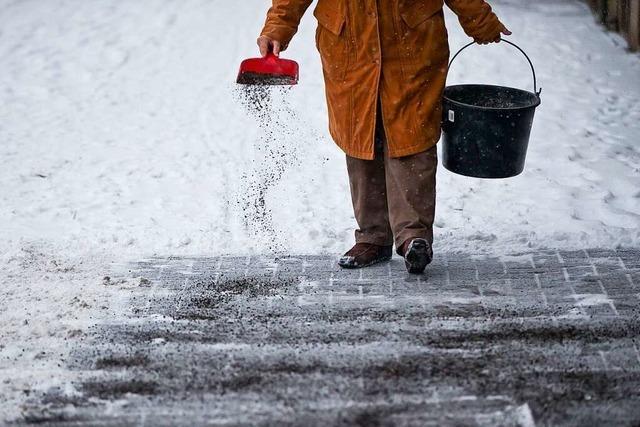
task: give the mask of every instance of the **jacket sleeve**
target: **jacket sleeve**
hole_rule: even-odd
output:
[[[498,18],[492,11],[490,5],[483,0],[445,0],[446,4],[457,16],[466,34],[476,40],[492,40],[499,36],[502,28],[502,25]]]
[[[281,43],[282,50],[285,50],[298,29],[298,26],[303,15],[313,0],[272,0],[272,7],[269,9],[264,27],[260,36],[266,36]]]

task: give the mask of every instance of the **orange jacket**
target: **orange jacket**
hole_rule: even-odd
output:
[[[314,12],[319,24],[316,34],[316,44],[322,60],[329,114],[329,129],[337,145],[349,156],[364,159],[374,159],[374,136],[378,97],[380,98],[382,119],[386,133],[390,157],[401,157],[427,150],[439,141],[441,129],[441,101],[446,79],[449,54],[447,31],[445,27],[443,9],[444,1],[456,13],[465,32],[476,40],[493,40],[500,34],[501,23],[484,0],[319,0]],[[313,0],[274,0],[261,34],[280,42],[285,50],[296,32],[301,18]]]

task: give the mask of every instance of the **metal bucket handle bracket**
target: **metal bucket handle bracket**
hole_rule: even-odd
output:
[[[514,47],[520,51],[524,56],[527,60],[530,66],[532,72],[533,78],[534,88],[534,92],[539,98],[542,91],[541,87],[538,91],[536,74],[534,66],[531,60],[527,54],[516,44],[502,38],[501,41],[510,45]],[[469,43],[460,49],[453,57],[449,63],[448,68],[450,69],[454,61],[462,51],[477,43],[474,41]]]

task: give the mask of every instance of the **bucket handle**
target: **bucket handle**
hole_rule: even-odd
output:
[[[531,60],[527,54],[518,46],[516,44],[502,38],[501,41],[510,45],[514,47],[520,51],[525,57],[530,65],[533,77],[534,88],[534,92],[539,98],[542,91],[541,87],[538,91],[536,74],[534,66]],[[460,49],[453,57],[449,63],[448,68],[450,69],[452,64],[457,57],[463,51],[472,45],[477,43],[474,41],[469,43]]]

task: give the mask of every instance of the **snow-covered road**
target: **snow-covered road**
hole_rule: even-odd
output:
[[[328,136],[320,63],[314,44],[315,21],[309,12],[286,56],[301,62],[302,84],[290,90],[273,92],[273,112],[257,117],[246,113],[246,100],[233,83],[240,59],[256,54],[254,42],[269,1],[187,0],[90,1],[82,0],[0,0],[0,284],[0,385],[11,398],[0,414],[12,413],[20,397],[20,385],[43,381],[42,372],[55,376],[69,338],[91,321],[115,310],[111,292],[100,286],[110,262],[176,254],[204,255],[266,253],[273,250],[296,254],[340,253],[352,243],[353,221],[343,156]],[[439,170],[435,252],[467,252],[510,253],[537,247],[574,248],[640,246],[640,57],[626,52],[622,39],[597,27],[586,6],[577,0],[496,0],[491,3],[535,64],[544,98],[535,121],[526,171],[519,177],[501,181],[475,180]],[[455,63],[449,82],[485,82],[531,88],[531,78],[525,60],[505,44],[471,49]],[[452,52],[467,42],[453,15],[447,15]]]

